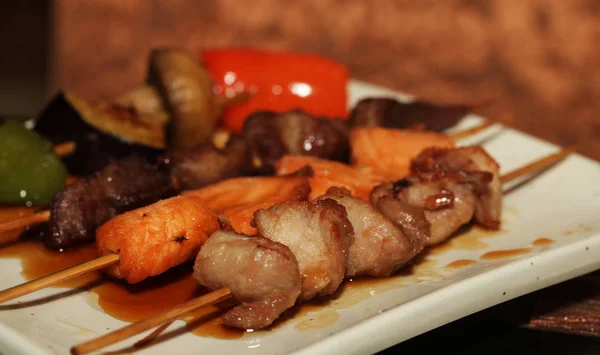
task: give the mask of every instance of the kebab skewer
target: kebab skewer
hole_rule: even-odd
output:
[[[102,262],[92,261],[29,282],[0,292],[0,302],[4,302],[54,284],[68,278],[79,275],[84,272],[88,263],[92,264],[95,270],[118,262],[118,259],[113,256],[102,256]],[[532,163],[528,165],[536,170],[531,170],[526,167],[520,168],[518,174],[509,173],[506,175],[514,179],[548,167],[561,160],[572,152],[569,149]],[[140,209],[131,211],[113,218],[107,225],[102,226],[106,228],[98,230],[98,238],[101,242],[105,240],[103,230],[108,232],[112,230],[109,226],[117,226],[121,225],[125,226],[122,221],[127,220],[132,221],[131,216],[138,216],[139,213],[145,209],[154,209],[154,204]],[[150,240],[155,240],[159,243],[177,243],[178,237],[185,237],[185,235],[176,235],[172,234],[183,234],[183,230],[165,230],[164,226],[166,222],[162,222],[163,230],[155,230],[153,236]],[[106,245],[106,247],[100,247],[100,255],[116,253],[128,252],[123,250],[129,246],[136,247],[127,241],[134,238],[130,235],[126,238],[121,235],[120,242],[125,244],[116,246],[111,243],[102,244],[97,241],[97,245]],[[134,223],[127,227],[133,233],[143,229],[135,227],[143,227],[146,223],[143,217],[137,217]],[[286,200],[271,200],[269,205],[260,205],[255,209],[266,208]],[[151,271],[144,277],[137,275],[131,279],[138,281],[152,274],[157,274]],[[182,197],[176,197],[159,202],[165,204],[165,201],[179,201],[178,199],[186,198],[191,196],[184,196]],[[130,273],[117,270],[112,275],[127,275]],[[141,270],[141,265],[135,265],[132,263],[127,263],[133,268]],[[140,255],[136,257],[140,260],[146,259],[151,260],[151,258]],[[257,179],[276,179],[276,177],[256,178]],[[299,186],[307,183],[306,179],[302,184],[301,179],[299,179]],[[192,224],[191,228],[197,228],[198,224]],[[171,221],[164,215],[165,221]],[[173,251],[178,251],[180,248],[174,248]],[[175,209],[177,205],[169,205]],[[187,245],[185,240],[181,245]],[[508,179],[503,179],[505,184]],[[132,251],[130,255],[136,255]],[[204,212],[206,215],[210,210]],[[461,226],[457,224],[456,229]],[[194,244],[197,249],[199,245]],[[299,191],[294,188],[293,191]],[[141,212],[141,216],[145,213]]]
[[[401,181],[393,192],[386,183],[373,191],[373,206],[341,189],[335,188],[314,202],[286,202],[255,213],[255,223],[259,233],[259,237],[249,237],[235,233],[226,227],[214,233],[202,248],[196,260],[194,275],[198,281],[216,292],[188,302],[167,313],[154,316],[73,348],[73,353],[81,354],[101,348],[162,324],[175,320],[197,307],[219,302],[228,296],[239,300],[243,303],[224,315],[224,323],[232,327],[259,329],[268,325],[297,300],[306,300],[318,295],[330,294],[338,288],[342,278],[361,275],[384,276],[391,274],[404,265],[426,246],[439,242],[430,240],[429,225],[442,225],[448,238],[457,228],[442,221],[455,218],[435,216],[425,219],[424,212],[443,208],[435,204],[420,209],[400,195],[404,189],[413,194],[431,190],[431,172],[421,166],[420,174],[426,174],[410,184]],[[531,163],[531,169],[518,169],[519,177],[536,172],[567,156],[571,151],[565,151]],[[457,167],[448,166],[437,172],[439,180],[452,180],[454,184],[473,185],[479,181],[456,177]],[[437,156],[439,164],[456,152],[425,151],[421,158]],[[498,203],[478,191],[479,186],[471,186],[473,193],[478,195],[481,204],[491,207]],[[337,211],[341,204],[347,212],[347,218]],[[494,210],[487,210],[485,217],[494,219]],[[344,237],[353,236],[344,249]],[[468,148],[461,148],[458,153],[471,153]],[[297,261],[298,265],[291,262],[290,251]],[[518,175],[510,173],[506,175],[515,179]],[[486,225],[486,219],[475,218]],[[444,196],[438,203],[447,203]],[[381,230],[386,237],[381,240]],[[466,175],[478,172],[471,170]],[[470,215],[475,214],[475,205]],[[456,185],[450,189],[456,192]],[[459,217],[465,213],[458,211]],[[383,242],[387,248],[381,248]],[[463,219],[467,223],[470,218]]]
[[[226,178],[234,177],[249,171],[244,166],[248,164],[247,150],[249,146],[258,144],[261,136],[256,134],[258,120],[250,118],[248,126],[249,135],[245,141],[239,137],[213,137],[214,143],[170,155],[169,171],[147,163],[143,159],[132,156],[110,163],[102,170],[81,181],[72,184],[57,194],[50,209],[0,224],[0,233],[18,229],[40,223],[50,222],[50,233],[44,236],[44,243],[52,249],[65,248],[88,242],[93,241],[95,229],[119,213],[143,206],[174,194],[175,190],[168,180],[170,176],[178,187],[190,189],[199,188]],[[451,135],[449,141],[462,139],[481,132],[494,124],[493,120]],[[107,212],[100,218],[95,211],[89,211],[91,203]],[[64,153],[75,148],[69,143],[54,147]],[[326,141],[334,146],[340,135],[330,134]],[[79,214],[73,208],[75,200],[84,202]],[[278,132],[282,136],[275,135],[271,130],[270,135],[283,140],[287,132]],[[294,118],[301,113],[290,113],[292,120],[304,118]],[[323,155],[333,159],[333,152]],[[122,200],[129,201],[127,204],[115,203]],[[266,169],[261,164],[259,170]],[[89,195],[89,191],[97,192]],[[309,118],[316,122],[316,118]]]

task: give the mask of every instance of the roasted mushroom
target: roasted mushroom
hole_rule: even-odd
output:
[[[212,85],[209,74],[184,52],[172,49],[157,49],[151,52],[148,81],[158,89],[171,116],[168,127],[167,147],[171,150],[179,151],[191,148],[199,144],[209,141],[216,125],[217,117],[217,107],[213,98]]]
[[[454,125],[469,112],[469,108],[465,106],[447,106],[437,105],[422,101],[417,101],[410,103],[403,103],[391,98],[368,98],[359,101],[352,111],[349,119],[349,123],[352,127],[359,126],[380,126],[390,128],[413,128],[417,127],[434,131],[442,131]]]
[[[35,129],[47,137],[55,144],[71,141],[76,143],[77,152],[64,159],[71,174],[86,175],[101,170],[112,158],[117,159],[133,154],[146,157],[153,161],[166,149],[170,151],[181,151],[208,142],[213,133],[219,112],[226,106],[249,98],[246,92],[235,97],[217,100],[213,95],[210,78],[203,68],[184,52],[170,49],[158,49],[153,51],[150,58],[148,83],[140,86],[131,91],[102,101],[92,102],[80,98],[72,93],[60,93],[52,99],[37,121]]]

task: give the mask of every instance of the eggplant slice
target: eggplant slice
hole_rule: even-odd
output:
[[[35,130],[45,136],[55,145],[65,142],[72,141],[77,145],[74,153],[63,158],[70,173],[79,176],[85,176],[100,170],[106,166],[111,159],[119,159],[133,154],[144,157],[153,162],[163,152],[165,143],[164,130],[169,116],[164,112],[144,113],[136,111],[135,106],[126,106],[108,102],[90,103],[68,93],[60,93],[54,97],[41,114],[35,125]]]

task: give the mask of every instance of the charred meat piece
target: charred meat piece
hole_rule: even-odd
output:
[[[194,265],[194,277],[202,285],[214,290],[224,287],[230,289],[235,299],[241,303],[223,316],[224,324],[231,327],[246,329],[260,329],[270,325],[287,309],[293,306],[301,291],[301,277],[297,261],[289,248],[284,245],[259,236],[251,237],[236,233],[230,230],[219,230],[211,235],[199,252]]]
[[[349,120],[350,127],[367,126],[378,126],[390,128],[414,128],[418,127],[426,130],[437,131],[442,131],[453,126],[463,117],[469,112],[469,108],[465,106],[443,106],[421,101],[409,103],[403,103],[391,98],[368,98],[360,101],[352,111]]]
[[[413,207],[424,209],[424,214],[430,225],[430,236],[425,245],[434,245],[444,241],[465,224],[473,218],[475,207],[476,197],[468,187],[448,180],[443,180],[422,182],[413,177],[404,180],[400,187],[391,183],[385,184],[375,188],[371,199],[375,200],[386,191],[388,196],[395,196],[396,200]]]
[[[171,176],[177,186],[183,189],[196,189],[230,178],[244,175],[248,170],[248,152],[247,145],[241,137],[233,136],[228,141],[225,146],[221,149],[209,143],[185,151],[173,153],[168,159],[169,161]]]
[[[131,156],[118,161],[111,162],[101,171],[65,186],[54,198],[51,208],[51,217],[49,222],[51,233],[45,236],[44,242],[47,247],[55,249],[66,248],[93,241],[95,237],[95,232],[98,227],[120,213],[144,206],[157,201],[162,198],[171,196],[175,193],[167,173],[148,163],[143,159],[135,156]]]
[[[208,208],[202,200],[195,196],[176,196],[147,206],[124,213],[112,219],[100,227],[97,232],[96,242],[100,256],[113,253],[119,255],[119,263],[111,266],[105,270],[111,275],[120,279],[124,279],[131,284],[139,282],[148,277],[158,275],[173,267],[183,263],[195,257],[200,248],[212,233],[219,228],[218,216]]]
[[[400,213],[408,213],[408,209],[390,215],[394,220],[389,219],[366,201],[360,198],[352,196],[347,190],[340,188],[330,188],[327,193],[317,200],[332,199],[344,206],[354,231],[354,237],[350,243],[346,273],[347,277],[358,276],[387,276],[397,271],[416,255],[422,251],[429,236],[428,225],[420,211],[409,217],[400,215]]]
[[[263,111],[252,114],[245,120],[243,128],[243,135],[249,147],[253,167],[257,173],[266,174],[272,174],[275,170],[275,163],[285,154],[314,156],[332,160],[347,161],[349,152],[348,137],[348,130],[344,121],[314,117],[302,111],[297,110],[279,114],[269,111]]]
[[[273,241],[281,243],[290,248],[298,262],[302,279],[302,291],[299,300],[309,300],[318,295],[322,296],[334,293],[344,278],[347,259],[347,251],[349,242],[352,238],[353,230],[343,206],[330,199],[318,200],[315,204],[305,201],[289,201],[278,204],[266,210],[260,210],[254,213],[255,222],[259,234]]]
[[[394,183],[384,183],[374,188],[371,197],[371,202],[373,206],[387,218],[398,225],[416,248],[421,248],[428,243],[431,236],[431,224],[426,217],[426,213],[422,208],[411,205],[403,201],[398,200],[395,195]]]
[[[444,179],[454,181],[468,187],[476,195],[475,210],[475,218],[478,223],[487,228],[494,229],[499,228],[502,203],[502,197],[499,166],[495,160],[481,147],[474,146],[453,149],[433,148],[424,150],[412,163],[411,170],[423,181],[432,179],[437,180]]]

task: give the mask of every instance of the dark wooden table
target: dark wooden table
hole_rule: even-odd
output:
[[[538,354],[559,355],[576,354],[585,355],[600,354],[600,272],[595,272],[507,302],[458,320],[380,352],[381,355],[402,354],[428,354],[441,353],[445,355],[469,355],[482,354],[497,355]]]

